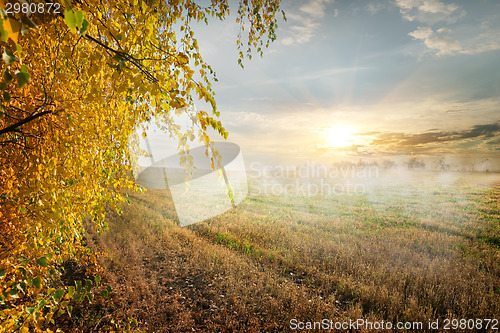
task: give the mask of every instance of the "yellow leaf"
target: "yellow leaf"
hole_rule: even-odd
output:
[[[185,54],[179,53],[177,57],[177,59],[179,63],[179,64],[184,65],[188,63],[189,61],[189,59]]]
[[[18,37],[21,27],[20,23],[16,20],[9,17],[5,20],[3,20],[3,28],[8,34],[8,38],[12,39],[15,43],[18,43]]]

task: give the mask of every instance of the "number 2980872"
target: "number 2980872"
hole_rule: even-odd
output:
[[[6,6],[5,10],[7,14],[14,14],[21,13],[26,14],[39,13],[37,14],[50,13],[59,14],[61,5],[60,3],[53,3],[49,2],[41,3],[29,3],[25,2],[21,3],[17,2],[15,3],[6,3],[5,6]]]

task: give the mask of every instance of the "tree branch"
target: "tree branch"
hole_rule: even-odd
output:
[[[47,110],[39,113],[33,114],[5,128],[0,130],[0,135],[3,134],[11,132],[15,132],[21,126],[42,116],[52,113],[52,111]]]
[[[84,38],[95,43],[109,51],[119,56],[133,64],[136,67],[148,78],[148,80],[154,83],[158,83],[158,79],[152,74],[149,71],[145,70],[143,66],[131,55],[125,52],[120,51],[112,48],[107,45],[100,40],[89,35],[85,33]],[[61,11],[57,15],[64,19],[64,15]],[[47,0],[44,1],[47,2]]]
[[[49,100],[46,89],[45,84],[41,83],[44,90],[44,103],[38,107],[28,116],[23,119],[18,121],[15,123],[0,130],[0,135],[12,132],[18,132],[23,134],[23,136],[26,136],[24,132],[22,132],[19,128],[23,125],[36,119],[47,114],[53,113],[50,110],[42,111],[46,106],[50,105]],[[19,110],[24,111],[18,108],[14,107]]]

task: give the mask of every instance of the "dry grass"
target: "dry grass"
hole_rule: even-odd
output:
[[[326,318],[338,321],[362,318],[389,321],[423,321],[447,318],[500,318],[500,187],[490,188],[466,185],[459,182],[450,187],[416,184],[375,188],[370,195],[303,198],[251,195],[236,208],[208,221],[183,228],[177,226],[175,210],[168,193],[152,189],[143,194],[131,194],[131,205],[124,205],[122,216],[109,212],[110,230],[100,237],[92,233],[90,227],[87,241],[91,247],[107,251],[109,256],[103,260],[106,281],[115,288],[110,302],[100,307],[101,314],[125,319],[137,318],[141,329],[153,332],[234,332],[289,331],[289,322],[293,317],[303,321],[315,321]],[[104,327],[106,319],[94,323],[94,328]],[[74,325],[75,330],[85,330],[84,326]]]

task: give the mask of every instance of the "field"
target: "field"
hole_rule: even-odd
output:
[[[361,319],[374,323],[385,322],[427,326],[438,319],[439,330],[443,329],[447,319],[475,320],[500,318],[500,175],[488,173],[439,173],[415,171],[403,179],[388,174],[368,184],[362,194],[275,195],[261,191],[262,179],[250,178],[250,195],[237,207],[207,221],[182,228],[178,226],[175,208],[168,192],[160,190],[149,190],[144,193],[130,193],[130,204],[122,205],[123,215],[109,211],[110,230],[98,237],[89,227],[86,241],[90,247],[108,253],[102,259],[105,282],[114,288],[110,301],[81,306],[66,323],[74,331],[104,328],[111,318],[136,319],[140,330],[156,332],[233,332],[290,331],[292,323],[306,325],[326,318],[332,325]],[[372,331],[371,326],[360,326],[357,331]],[[487,321],[473,321],[483,329]],[[459,321],[449,321],[449,327],[459,325]]]

